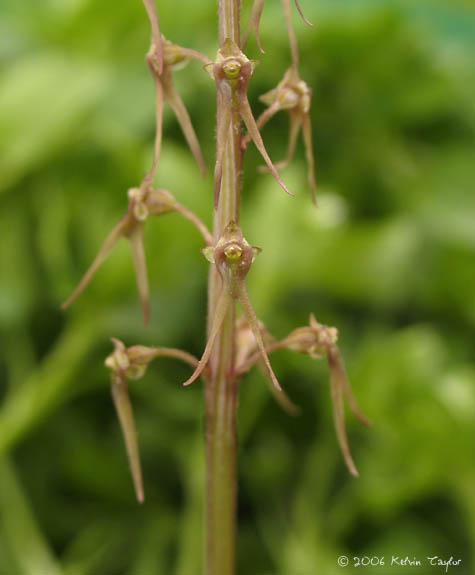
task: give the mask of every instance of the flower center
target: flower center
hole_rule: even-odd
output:
[[[238,59],[231,58],[226,61],[223,65],[223,71],[227,79],[235,79],[239,76],[241,69],[241,64]]]
[[[240,259],[242,255],[242,249],[240,245],[236,243],[232,243],[225,247],[224,250],[224,254],[226,258],[227,261],[234,262]]]

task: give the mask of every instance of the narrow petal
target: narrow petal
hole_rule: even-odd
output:
[[[156,125],[155,134],[153,164],[150,173],[150,180],[152,180],[156,170],[160,154],[162,137],[163,113],[163,92],[161,83],[159,78],[150,65],[150,69],[154,80],[155,94]]]
[[[300,5],[298,0],[295,0],[295,4],[299,13],[303,20],[306,24],[312,27],[313,25],[305,16]]]
[[[359,475],[351,455],[349,448],[345,424],[343,398],[343,391],[345,375],[341,371],[338,356],[335,352],[334,348],[330,348],[328,352],[328,359],[330,374],[330,380],[331,396],[333,408],[334,420],[338,441],[346,464],[348,469],[353,476],[358,477]]]
[[[71,295],[62,305],[62,309],[67,309],[83,291],[90,281],[101,264],[106,259],[110,252],[122,235],[123,235],[129,224],[128,216],[126,216],[114,227],[105,240],[91,265],[84,275]]]
[[[344,395],[353,413],[362,424],[369,427],[371,423],[364,415],[351,389],[350,385],[344,366],[343,360],[337,347],[333,345],[332,352],[334,365],[334,369],[338,374],[339,379],[341,382]]]
[[[289,164],[293,157],[295,151],[297,138],[301,125],[301,118],[299,114],[291,111],[289,113],[289,136],[288,147],[286,155],[284,159],[276,163],[277,168],[284,168]]]
[[[256,41],[259,49],[262,54],[265,53],[262,47],[259,32],[260,21],[262,14],[264,4],[264,0],[256,0],[253,9],[254,14],[253,19],[253,26],[255,31]]]
[[[117,413],[122,431],[131,472],[138,502],[143,504],[144,498],[144,493],[139,453],[137,438],[133,413],[128,391],[127,385],[124,379],[116,375],[113,375],[111,388],[113,400]]]
[[[268,155],[258,128],[255,121],[250,106],[246,97],[244,100],[240,102],[239,109],[242,118],[250,135],[272,174],[285,192],[292,196],[293,195],[288,189],[282,180],[270,158]]]
[[[173,110],[184,134],[186,140],[199,166],[202,176],[205,177],[205,166],[200,147],[196,134],[192,125],[191,120],[186,108],[173,83],[170,76],[163,85],[165,92],[165,97]]]
[[[143,312],[144,321],[144,325],[148,324],[150,314],[149,305],[149,289],[147,276],[146,263],[143,239],[143,227],[141,224],[137,224],[129,235],[129,239],[132,251],[132,254],[136,277],[137,287]]]
[[[231,122],[232,113],[231,110],[231,103],[226,101],[224,96],[218,90],[218,101],[219,109],[218,111],[219,117],[217,133],[217,140],[216,159],[214,175],[214,206],[216,210],[218,206],[221,184],[224,153],[226,148],[226,142]]]
[[[209,337],[205,349],[196,369],[187,381],[182,385],[187,386],[194,382],[201,374],[205,368],[208,362],[217,336],[221,328],[222,324],[230,306],[232,299],[227,290],[223,288],[217,305],[215,310],[215,314]]]
[[[261,53],[264,53],[261,43],[259,33],[259,29],[260,21],[264,5],[264,0],[254,0],[249,20],[244,34],[242,39],[241,46],[243,47],[247,41],[250,34],[251,29],[254,28],[256,37],[256,41],[259,49]]]
[[[281,109],[277,101],[275,101],[267,108],[261,114],[256,121],[256,124],[259,130]],[[241,147],[244,151],[248,144],[252,140],[249,132],[243,136],[241,142]]]
[[[312,140],[312,132],[310,118],[308,114],[305,114],[302,119],[302,129],[305,147],[305,152],[308,170],[308,177],[309,185],[311,190],[313,203],[317,206],[316,184],[314,162],[314,158]]]
[[[158,13],[157,12],[154,0],[143,0],[144,5],[149,19],[151,30],[152,37],[152,41],[155,46],[157,55],[158,66],[158,70],[161,75],[163,71],[163,53],[162,38],[159,25]]]
[[[243,280],[237,281],[238,297],[243,314],[252,331],[266,367],[273,383],[277,390],[282,391],[282,389],[273,370],[268,357],[259,325],[259,321],[255,313],[248,294],[245,284]]]

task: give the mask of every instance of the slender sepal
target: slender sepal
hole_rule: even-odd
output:
[[[150,315],[149,296],[149,288],[147,274],[145,253],[143,237],[143,225],[138,223],[129,234],[129,239],[131,247],[134,267],[135,271],[137,286],[140,301],[143,312],[144,325],[148,324]]]
[[[330,375],[330,384],[335,426],[338,440],[344,459],[348,469],[353,476],[358,477],[359,475],[351,455],[349,448],[346,430],[343,400],[343,393],[346,377],[345,373],[341,368],[341,359],[335,347],[331,346],[328,351],[328,360]]]
[[[117,242],[124,234],[129,225],[129,219],[126,215],[112,230],[106,238],[92,263],[69,298],[60,306],[64,309],[68,308],[84,290],[100,266],[107,257]]]
[[[213,322],[208,340],[205,349],[196,369],[187,381],[182,385],[187,386],[194,382],[202,373],[208,362],[217,336],[219,332],[232,300],[232,299],[227,289],[222,289],[222,291],[216,307]]]
[[[286,193],[292,196],[294,195],[288,189],[286,185],[285,185],[270,158],[266,150],[261,136],[248,101],[247,97],[241,101],[239,105],[239,110],[242,118],[251,137],[269,169],[269,170],[282,188]]]
[[[238,299],[244,316],[248,323],[252,331],[266,367],[273,384],[279,391],[283,391],[272,368],[266,351],[265,346],[259,326],[259,322],[252,305],[245,285],[244,280],[238,280],[237,285]]]
[[[200,145],[187,110],[182,100],[171,79],[171,73],[169,78],[162,78],[162,85],[164,89],[164,93],[167,101],[173,110],[182,130],[188,145],[197,162],[203,177],[205,176],[205,164],[202,155]]]
[[[150,180],[152,180],[157,167],[161,149],[163,122],[163,91],[161,83],[158,76],[152,70],[152,74],[154,82],[155,92],[156,125],[154,148],[153,165],[150,174]]]
[[[289,135],[288,146],[285,158],[275,164],[280,168],[285,168],[291,161],[294,155],[298,134],[302,123],[301,116],[297,113],[290,111],[289,116]]]
[[[299,3],[299,0],[295,0],[295,4],[300,15],[304,22],[311,27],[313,26],[312,22],[306,18],[301,7]]]
[[[113,400],[117,413],[122,431],[134,485],[138,502],[143,504],[144,498],[144,493],[142,476],[137,436],[132,408],[128,392],[128,388],[124,377],[112,372],[111,379],[111,388]]]
[[[309,113],[302,116],[302,130],[305,147],[305,152],[307,164],[309,186],[311,190],[313,203],[317,206],[316,181],[315,176],[314,159],[312,139],[312,131]]]
[[[371,426],[371,422],[366,417],[363,413],[351,389],[349,381],[346,372],[341,354],[336,346],[332,346],[331,351],[329,351],[329,356],[331,353],[333,365],[333,370],[338,373],[338,377],[341,383],[344,396],[346,399],[352,412],[362,424],[368,427]]]

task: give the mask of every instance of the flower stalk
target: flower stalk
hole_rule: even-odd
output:
[[[184,351],[167,347],[127,346],[118,339],[112,339],[114,350],[104,362],[110,371],[112,397],[118,416],[137,498],[141,504],[145,499],[135,423],[127,383],[141,378],[152,360],[158,357],[171,357],[185,362],[194,370],[184,385],[188,385],[201,377],[204,383],[206,474],[206,534],[205,575],[235,575],[237,515],[237,447],[236,416],[238,388],[241,379],[255,364],[260,368],[276,401],[292,416],[300,412],[281,387],[268,358],[271,352],[286,349],[318,359],[327,358],[330,374],[330,387],[336,433],[344,461],[353,476],[359,475],[349,450],[344,417],[344,399],[354,414],[363,424],[368,425],[351,390],[337,343],[338,331],[317,322],[312,313],[308,326],[296,328],[281,340],[274,339],[255,313],[244,281],[260,249],[247,243],[239,224],[242,158],[248,144],[252,140],[265,161],[265,167],[288,194],[292,195],[280,177],[276,167],[285,167],[293,157],[298,133],[302,129],[308,172],[309,185],[316,204],[316,189],[310,119],[311,89],[300,77],[298,71],[298,47],[291,20],[292,0],[281,0],[289,41],[291,63],[277,87],[260,97],[269,106],[256,121],[248,101],[248,87],[257,62],[249,60],[242,49],[253,27],[259,49],[263,52],[259,36],[259,24],[265,0],[255,0],[247,29],[241,41],[240,18],[241,0],[218,0],[218,51],[214,62],[200,52],[173,44],[162,35],[154,0],[142,0],[150,22],[151,44],[145,59],[155,84],[156,130],[152,163],[139,187],[128,190],[128,209],[106,238],[95,259],[63,307],[67,307],[79,296],[121,237],[130,242],[145,325],[149,318],[149,292],[142,230],[148,218],[176,212],[191,222],[202,236],[205,246],[202,251],[210,263],[208,282],[207,342],[200,360]],[[154,180],[162,143],[163,106],[166,101],[172,109],[203,175],[205,168],[200,146],[187,110],[173,83],[173,72],[191,60],[199,60],[216,83],[217,97],[216,156],[214,172],[213,228],[211,232],[196,214],[180,203],[168,191],[155,187]],[[287,111],[291,119],[287,154],[283,161],[274,164],[266,151],[260,130],[278,111]],[[293,0],[305,23],[312,25],[303,15],[298,0]],[[240,306],[241,316],[236,318],[236,303]],[[242,135],[243,123],[248,132]]]
[[[209,376],[205,382],[205,394],[206,492],[206,526],[205,575],[231,575],[235,573],[237,514],[237,441],[236,418],[238,383],[234,376],[235,360],[235,306],[233,301],[225,313],[208,362]],[[214,210],[213,225],[214,242],[217,243],[231,220],[239,223],[242,154],[241,143],[241,120],[238,109],[232,108],[230,115],[230,121],[224,139],[224,148],[217,206]],[[228,39],[236,45],[240,45],[240,0],[218,0],[218,26],[220,47]],[[211,334],[220,296],[222,281],[216,266],[211,265],[209,270],[208,291],[208,339]],[[217,133],[224,118],[218,100]]]

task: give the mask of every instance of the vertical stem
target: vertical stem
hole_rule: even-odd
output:
[[[237,487],[236,466],[237,443],[236,428],[237,384],[233,376],[235,348],[234,341],[235,306],[233,304],[224,320],[209,362],[210,374],[205,385],[206,443],[206,463],[207,469],[206,500],[206,575],[234,575],[235,569]],[[232,118],[224,156],[219,205],[214,214],[213,231],[215,243],[222,234],[226,225],[232,220],[238,222],[241,179],[241,168],[242,154],[240,145],[241,125],[239,114],[235,112]],[[239,45],[240,41],[240,0],[218,0],[219,22],[219,45],[228,37]],[[221,280],[214,266],[210,266],[208,296],[208,334],[210,330],[221,288]]]

